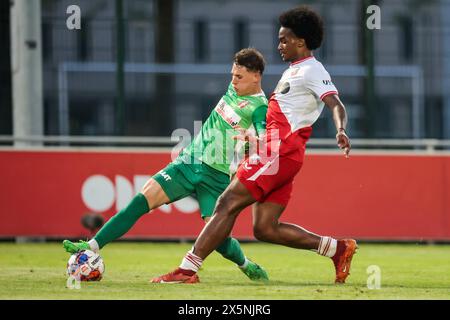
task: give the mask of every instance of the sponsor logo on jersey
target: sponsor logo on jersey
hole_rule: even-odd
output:
[[[250,102],[246,100],[243,101],[238,104],[238,105],[240,109],[241,109],[247,106],[247,104],[248,106]]]
[[[233,127],[237,125],[240,122],[241,118],[233,109],[232,107],[225,102],[223,98],[222,98],[217,105],[215,109],[215,110],[222,118],[225,121]]]
[[[275,93],[287,94],[290,90],[290,83],[288,82],[279,82],[276,88],[275,89]]]
[[[170,175],[168,175],[165,171],[161,171],[160,173],[161,175],[165,180],[166,181],[170,181],[171,179]]]

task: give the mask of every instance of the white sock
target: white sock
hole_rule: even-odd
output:
[[[250,261],[246,258],[248,257],[245,257],[245,260],[243,264],[239,266],[239,268],[244,269],[248,266],[249,262]]]
[[[183,259],[182,262],[179,267],[186,270],[191,270],[197,273],[202,264],[203,260],[199,257],[193,253],[193,249],[190,250],[190,252],[189,250]]]
[[[98,253],[100,249],[99,250],[99,246],[96,240],[94,239],[90,239],[92,240],[88,241],[89,247],[90,245],[91,250]]]
[[[330,237],[321,237],[321,238],[317,252],[318,254],[332,258],[335,255],[337,247],[337,240]]]

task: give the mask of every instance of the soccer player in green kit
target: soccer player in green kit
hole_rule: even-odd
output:
[[[170,203],[191,195],[195,193],[199,203],[202,218],[207,223],[211,219],[217,199],[229,185],[236,159],[234,150],[238,142],[232,136],[241,134],[243,129],[246,133],[253,132],[257,135],[263,135],[265,131],[267,106],[267,100],[261,88],[261,80],[265,65],[264,57],[256,49],[248,48],[242,50],[235,54],[231,72],[232,80],[226,92],[203,125],[201,131],[187,147],[181,151],[179,156],[166,167],[147,181],[140,193],[135,196],[129,204],[110,219],[89,242],[81,241],[74,243],[68,240],[63,240],[63,246],[67,252],[74,253],[83,250],[92,250],[97,252],[107,244],[125,234],[136,223],[139,218],[150,211],[164,204]],[[269,280],[266,271],[258,265],[245,257],[238,241],[229,236],[217,249],[222,256],[238,265],[241,271],[252,280]]]

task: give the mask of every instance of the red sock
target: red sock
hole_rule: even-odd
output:
[[[187,275],[189,273],[185,273],[188,272],[190,273],[190,275],[194,274],[198,271],[202,264],[203,260],[192,252],[194,250],[190,250],[185,256],[182,261],[182,262],[179,267],[179,269],[183,270],[182,273]]]

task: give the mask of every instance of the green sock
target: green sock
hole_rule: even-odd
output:
[[[114,215],[97,233],[94,238],[97,242],[100,248],[104,247],[105,245],[114,240],[119,238],[127,232],[136,222],[139,218],[150,210],[146,199],[144,195],[139,192],[126,207]]]
[[[240,266],[244,264],[245,260],[245,256],[241,248],[239,243],[236,239],[229,237],[215,250],[218,252],[225,258],[235,263]]]

